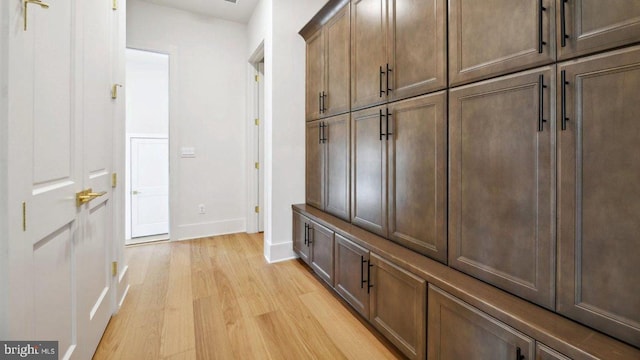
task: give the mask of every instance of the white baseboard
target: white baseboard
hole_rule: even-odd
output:
[[[288,242],[282,243],[272,244],[265,241],[264,248],[264,254],[265,258],[268,263],[274,263],[294,259],[298,257],[293,251],[292,242]]]
[[[246,218],[241,218],[239,219],[234,219],[212,222],[179,225],[175,231],[171,228],[171,240],[188,240],[212,236],[229,234],[242,232],[246,231]]]

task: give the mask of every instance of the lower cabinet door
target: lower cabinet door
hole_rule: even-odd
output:
[[[294,211],[293,214],[293,249],[295,253],[299,255],[302,260],[308,264],[309,264],[310,248],[308,244],[308,230],[309,220],[304,216]]]
[[[310,222],[310,235],[308,241],[311,247],[310,260],[310,265],[315,272],[324,280],[332,286],[333,286],[334,272],[334,232],[327,228],[314,222]]]
[[[370,321],[375,327],[410,359],[424,359],[426,347],[426,281],[404,270],[372,253],[370,257],[371,266],[370,273],[370,281],[372,286],[370,290]]]
[[[527,336],[443,291],[429,284],[428,299],[428,360],[458,360],[456,359],[476,360],[511,360],[515,359],[526,360],[534,359],[535,347],[535,340]]]
[[[335,289],[339,295],[343,297],[353,308],[366,318],[369,316],[369,288],[368,284],[369,256],[369,251],[338,234],[335,234]]]

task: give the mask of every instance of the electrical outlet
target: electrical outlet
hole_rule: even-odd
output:
[[[204,204],[199,204],[198,209],[199,207],[199,212],[200,214],[204,214],[206,213],[206,209]]]

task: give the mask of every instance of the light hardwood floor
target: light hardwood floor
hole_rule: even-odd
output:
[[[136,246],[125,249],[129,267],[130,290],[119,313],[112,318],[93,359],[367,359],[394,359],[402,357],[393,347],[372,332],[297,259],[269,265],[263,257],[263,235],[234,234],[190,241]]]

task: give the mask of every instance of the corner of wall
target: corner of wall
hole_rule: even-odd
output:
[[[291,241],[283,243],[272,244],[270,241],[265,238],[264,249],[264,254],[265,258],[268,263],[275,263],[290,260],[299,257],[294,253],[292,248],[293,244]]]

